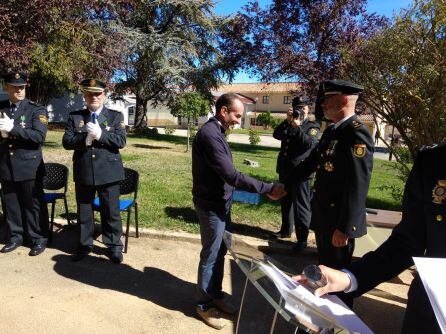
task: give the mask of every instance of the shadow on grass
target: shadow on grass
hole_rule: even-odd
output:
[[[182,220],[186,223],[189,224],[198,224],[198,221],[196,213],[192,208],[188,207],[171,207],[167,206],[164,210],[167,215],[171,218]]]
[[[44,142],[43,146],[46,147],[53,148],[62,147],[62,143],[58,142],[51,141],[47,141],[45,142]]]
[[[384,210],[401,211],[402,209],[402,204],[400,203],[396,203],[383,200],[379,198],[374,198],[368,197],[366,201],[366,207],[371,209],[378,208]]]
[[[166,149],[170,150],[171,149],[170,147],[160,146],[156,146],[144,144],[140,144],[136,143],[138,144],[132,144],[133,147],[148,149]]]
[[[187,141],[185,137],[176,136],[170,135],[157,134],[148,136],[144,136],[132,134],[128,134],[127,137],[132,138],[138,138],[151,140],[158,141],[162,141],[169,142],[175,144],[177,144],[186,145]]]

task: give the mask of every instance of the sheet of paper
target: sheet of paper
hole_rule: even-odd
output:
[[[332,295],[324,296],[320,298],[316,296],[298,282],[294,282],[291,278],[276,267],[271,263],[266,264],[261,264],[261,268],[265,273],[274,283],[283,297],[286,303],[285,307],[299,318],[311,323],[314,323],[315,316],[302,307],[302,302],[314,306],[324,319],[329,319],[336,324],[352,333],[371,334],[373,333],[362,320],[358,318],[354,312],[350,309],[336,296]]]
[[[446,334],[446,286],[444,282],[446,275],[446,258],[436,258],[414,257],[413,259],[428,296],[441,330],[443,334]]]

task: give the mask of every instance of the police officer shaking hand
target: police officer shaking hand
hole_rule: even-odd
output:
[[[122,224],[119,209],[119,183],[124,177],[124,170],[119,150],[126,145],[126,136],[124,120],[122,114],[104,107],[106,85],[102,81],[94,79],[87,79],[81,82],[87,108],[79,111],[72,112],[69,117],[63,138],[63,147],[68,150],[74,150],[73,159],[73,170],[78,211],[78,220],[80,227],[80,233],[78,251],[73,257],[72,261],[80,261],[92,251],[93,245],[94,225],[92,203],[97,192],[100,201],[101,229],[103,242],[108,248],[108,256],[112,262],[119,264],[123,261],[121,236],[122,232]]]

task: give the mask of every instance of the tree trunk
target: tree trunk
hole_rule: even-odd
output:
[[[190,118],[188,118],[187,123],[187,143],[186,152],[190,151],[189,150],[190,140]]]

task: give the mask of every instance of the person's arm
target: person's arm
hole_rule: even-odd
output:
[[[74,121],[73,115],[69,115],[62,141],[63,147],[67,150],[86,150],[87,146],[86,144],[87,132],[77,132]]]
[[[287,131],[291,129],[291,127],[288,120],[286,118],[284,121],[277,126],[274,130],[273,134],[273,138],[278,139],[276,140],[281,140],[285,139],[287,135]]]
[[[31,143],[36,144],[42,145],[45,140],[47,129],[47,124],[48,122],[46,114],[46,108],[40,106],[32,111],[31,127],[24,128],[19,124],[14,125],[10,132],[10,136],[14,137],[18,140]]]
[[[207,145],[203,145],[205,158],[210,166],[226,183],[238,189],[262,194],[269,194],[273,188],[273,184],[262,182],[241,173],[242,172],[237,171],[232,162],[231,153],[227,151],[227,147],[223,137],[217,134],[208,134],[203,139]]]
[[[104,146],[107,146],[111,148],[118,149],[124,148],[126,144],[126,132],[125,128],[124,117],[122,113],[119,113],[115,118],[112,125],[113,131],[109,131],[103,130],[101,136],[98,141]]]

